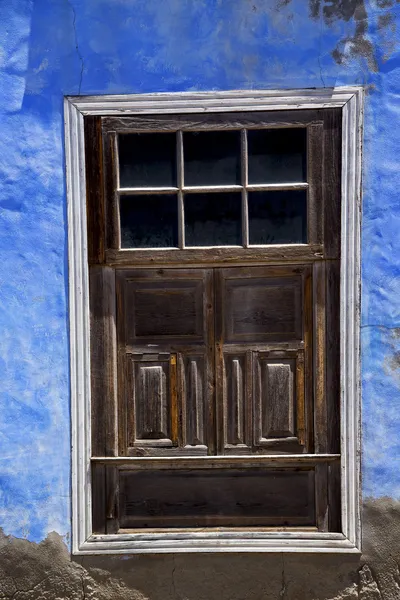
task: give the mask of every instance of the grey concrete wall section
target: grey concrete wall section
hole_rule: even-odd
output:
[[[361,558],[354,556],[310,554],[306,555],[282,554],[221,554],[107,556],[71,558],[64,541],[58,534],[51,534],[39,544],[18,538],[2,535],[0,539],[0,599],[6,600],[237,600],[400,600],[400,502],[384,498],[365,502],[363,515],[364,537],[364,553]]]

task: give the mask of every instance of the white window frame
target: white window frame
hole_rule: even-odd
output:
[[[363,87],[340,87],[331,89],[275,90],[155,94],[110,96],[65,97],[65,139],[68,217],[70,357],[72,453],[72,553],[79,554],[208,552],[298,552],[359,553],[361,549],[360,492],[360,249]],[[343,120],[342,129],[341,255],[340,300],[341,475],[342,533],[300,532],[220,533],[216,532],[144,534],[93,535],[91,519],[91,438],[88,259],[87,251],[85,161],[83,117],[88,116],[190,113],[266,110],[271,111],[334,108],[342,108]]]

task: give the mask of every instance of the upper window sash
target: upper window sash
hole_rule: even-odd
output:
[[[151,116],[108,117],[98,118],[90,117],[85,119],[86,144],[91,153],[86,171],[87,177],[88,205],[92,202],[93,209],[88,216],[89,251],[90,263],[127,264],[133,260],[138,264],[155,264],[165,261],[172,264],[222,263],[255,262],[262,260],[307,261],[323,258],[326,227],[324,220],[324,206],[329,203],[338,206],[337,198],[340,194],[339,181],[336,177],[336,188],[324,186],[324,177],[332,183],[339,171],[339,128],[331,129],[326,113],[336,111],[305,110],[301,111],[214,114],[200,115],[164,115],[156,118]],[[249,182],[247,153],[248,139],[254,130],[273,130],[285,128],[305,129],[307,133],[307,171],[303,181],[286,181],[262,184]],[[177,153],[176,160],[177,170],[176,185],[148,187],[120,185],[118,158],[118,138],[134,133],[175,132]],[[185,185],[182,169],[183,161],[182,142],[186,132],[239,132],[241,148],[241,166],[240,181],[227,185]],[[147,199],[149,215],[156,209],[159,196],[169,196],[176,204],[176,246],[136,248],[121,242],[120,210],[129,210],[131,200],[136,197],[143,201]],[[196,204],[204,200],[213,201],[207,195],[226,201],[235,193],[236,213],[241,215],[240,240],[225,244],[202,243],[185,238],[184,201],[188,193],[192,199],[196,196]],[[301,213],[302,194],[307,195],[306,207],[307,237],[299,243],[267,243],[259,228],[255,234],[252,223],[257,222],[261,193],[268,201],[287,190],[294,194],[291,208]],[[323,161],[329,153],[327,132],[330,126],[330,146],[335,148],[336,160]],[[192,204],[188,205],[187,220],[196,219],[196,214],[190,215]],[[298,196],[300,200],[299,207],[295,204]],[[97,141],[97,152],[93,152]],[[255,210],[255,220],[251,221]]]

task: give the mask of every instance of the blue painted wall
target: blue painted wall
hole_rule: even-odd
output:
[[[388,496],[400,500],[400,323],[400,173],[398,166],[400,102],[400,0],[112,0],[2,0],[0,7],[0,327],[0,525],[6,533],[39,542],[53,529],[68,539],[70,528],[70,456],[66,210],[62,107],[63,95],[252,88],[290,88],[360,84],[367,85],[363,186],[362,266],[363,488],[365,497]]]

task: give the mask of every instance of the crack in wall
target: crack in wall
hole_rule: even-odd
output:
[[[84,577],[82,573],[81,577],[82,593],[82,600],[86,600],[86,596],[85,587]]]
[[[361,325],[360,329],[364,329],[373,328],[382,329],[390,331],[393,331],[393,335],[398,336],[400,336],[400,327],[397,325],[391,326],[375,323],[371,323],[373,324],[365,324]]]
[[[74,33],[76,53],[80,61],[81,65],[79,82],[78,89],[78,95],[81,95],[81,90],[83,77],[84,67],[84,61],[83,56],[80,50],[78,40],[76,25],[76,11],[70,0],[66,0],[67,3],[71,10],[72,14],[72,25]]]
[[[176,587],[175,578],[176,565],[175,561],[175,557],[176,556],[172,555],[172,565],[171,580],[171,584],[173,592],[173,598],[176,599],[177,597]]]
[[[280,597],[281,600],[284,600],[286,596],[286,591],[285,572],[285,568],[284,557],[283,553],[281,553],[282,567],[282,571],[281,576],[282,580],[281,584]]]

